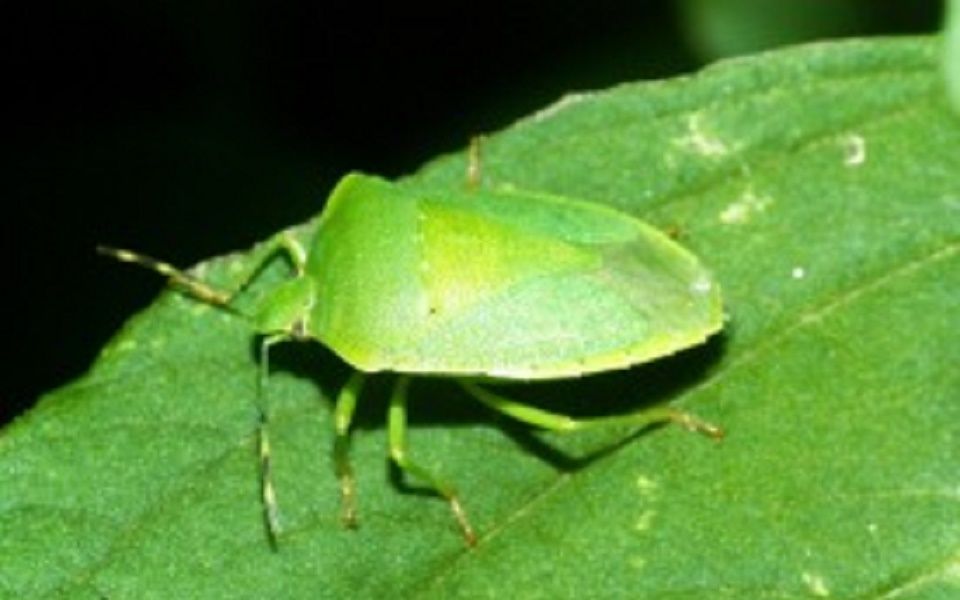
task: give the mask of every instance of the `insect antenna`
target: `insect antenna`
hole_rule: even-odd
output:
[[[229,308],[230,295],[214,288],[181,270],[167,263],[139,253],[128,250],[99,245],[96,250],[100,254],[111,257],[117,260],[138,265],[158,273],[163,276],[198,300],[225,308]]]

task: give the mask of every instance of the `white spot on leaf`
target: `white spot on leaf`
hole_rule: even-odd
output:
[[[647,510],[640,515],[634,525],[635,530],[639,532],[644,532],[650,529],[654,518],[656,514],[656,511],[651,510]]]
[[[867,156],[867,150],[865,138],[858,134],[851,134],[843,138],[842,142],[844,147],[844,164],[849,167],[856,167],[865,163]]]
[[[803,571],[802,576],[804,582],[807,586],[812,594],[817,597],[828,597],[830,592],[823,577],[818,574]]]
[[[227,265],[227,269],[229,273],[235,275],[240,273],[244,269],[244,265],[242,260],[236,259],[228,262]]]
[[[709,131],[703,124],[703,113],[693,113],[687,120],[688,134],[676,140],[677,144],[687,148],[698,154],[709,157],[720,157],[729,153],[730,149],[723,139]]]
[[[691,291],[696,294],[705,295],[711,291],[712,287],[712,283],[709,279],[704,277],[696,280],[692,283],[691,287]]]
[[[773,202],[771,198],[756,195],[752,190],[748,190],[736,201],[729,205],[720,213],[719,218],[722,223],[730,225],[743,224],[749,222],[753,215],[764,212]]]
[[[657,482],[650,478],[644,475],[639,475],[636,480],[636,485],[642,495],[647,496],[653,495],[656,491],[658,487]]]
[[[799,280],[803,279],[806,275],[806,270],[801,266],[795,266],[791,272],[791,277],[794,279]]]

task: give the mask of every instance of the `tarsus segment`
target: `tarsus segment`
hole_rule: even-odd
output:
[[[389,443],[390,458],[403,471],[418,478],[447,500],[461,529],[467,544],[473,546],[476,542],[476,536],[473,529],[459,500],[457,492],[452,486],[436,477],[426,469],[411,460],[407,454],[406,434],[407,430],[407,391],[409,384],[409,378],[401,375],[395,385],[390,401],[388,417]]]

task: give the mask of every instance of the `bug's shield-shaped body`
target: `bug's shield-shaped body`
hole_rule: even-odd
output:
[[[540,193],[503,190],[450,191],[393,183],[367,175],[353,174],[344,178],[331,196],[308,254],[305,274],[314,287],[306,330],[359,370],[488,376],[526,379],[559,378],[635,365],[700,343],[723,326],[719,287],[695,256],[663,234],[631,216],[603,206]]]

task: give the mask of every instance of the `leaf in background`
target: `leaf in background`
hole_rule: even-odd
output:
[[[383,385],[369,391],[353,442],[362,528],[343,532],[338,523],[338,493],[331,463],[331,396],[344,379],[344,366],[317,345],[291,345],[275,360],[271,407],[277,490],[287,533],[277,554],[269,552],[261,522],[254,434],[256,364],[250,332],[236,319],[170,292],[127,324],[83,379],[48,395],[0,436],[0,594],[12,597],[396,597],[932,597],[960,593],[960,374],[957,370],[960,206],[960,123],[946,108],[935,41],[916,39],[828,43],[719,64],[693,77],[572,96],[487,140],[482,166],[486,184],[506,183],[604,202],[679,233],[683,242],[712,266],[724,288],[731,320],[723,336],[704,347],[627,372],[518,389],[543,407],[587,414],[625,412],[646,401],[674,401],[728,429],[728,439],[716,445],[673,427],[643,432],[608,430],[567,437],[541,434],[498,420],[438,380],[413,386],[411,454],[457,483],[482,538],[475,549],[465,549],[444,504],[386,478]],[[465,156],[440,158],[414,177],[463,186]],[[213,280],[227,280],[244,255],[214,260],[202,267]]]
[[[711,60],[739,55],[812,40],[842,37],[863,29],[865,24],[878,17],[876,2],[858,0],[812,3],[808,0],[783,0],[773,3],[762,0],[681,0],[678,4],[683,25],[691,44],[701,58]]]

